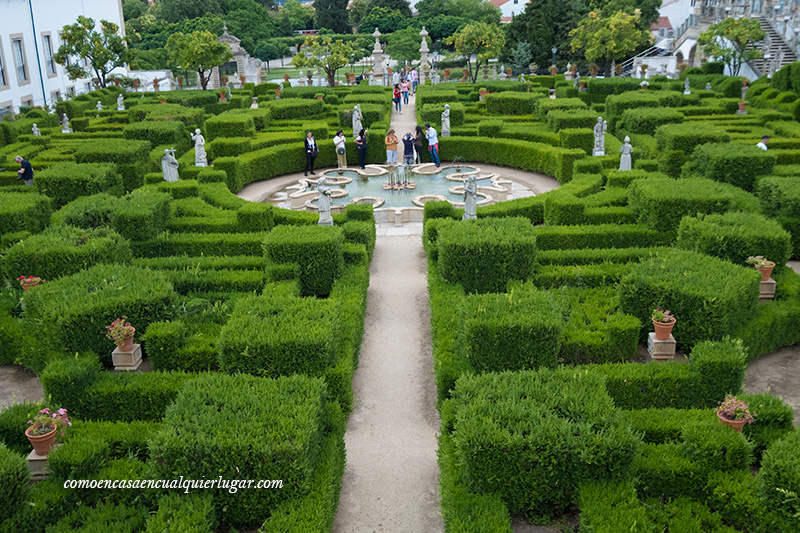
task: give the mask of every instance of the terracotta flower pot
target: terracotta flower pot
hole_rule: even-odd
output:
[[[38,280],[31,282],[25,281],[21,281],[21,285],[24,291],[27,291],[32,287],[38,286],[41,282],[40,280]]]
[[[652,321],[654,326],[656,339],[663,340],[668,340],[671,334],[671,332],[676,322],[675,318],[669,323],[657,322],[654,318]]]
[[[770,278],[774,268],[775,268],[775,263],[770,261],[767,265],[755,268],[760,272],[762,277],[762,281],[768,281]]]
[[[739,111],[742,112],[746,111],[746,103],[745,101],[737,102]]]
[[[122,341],[117,341],[117,348],[121,351],[132,351],[134,342],[135,328],[133,330],[130,334],[126,334]]]
[[[720,412],[716,412],[717,416],[720,422],[733,428],[737,432],[741,432],[746,422],[745,420],[732,420],[725,418]]]
[[[47,455],[53,447],[56,437],[57,427],[53,426],[52,430],[42,435],[33,435],[29,432],[39,426],[30,426],[24,433],[32,445],[35,451],[39,455]]]

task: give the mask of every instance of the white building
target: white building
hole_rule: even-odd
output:
[[[518,15],[524,12],[526,4],[529,3],[529,0],[490,0],[493,5],[501,10],[501,23],[509,23],[515,15]]]
[[[0,101],[0,115],[18,110],[20,105],[33,105],[40,106],[51,103],[71,94],[79,94],[91,90],[91,79],[79,79],[71,82],[62,67],[52,59],[60,45],[60,33],[63,26],[75,23],[79,15],[94,19],[99,31],[101,18],[117,24],[124,38],[124,27],[121,0],[0,0]],[[115,69],[114,73],[126,74],[123,69]]]

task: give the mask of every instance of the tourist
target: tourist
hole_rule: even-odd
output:
[[[425,138],[422,128],[418,124],[415,129],[415,138],[414,147],[416,155],[416,164],[422,163],[421,152],[423,139]]]
[[[393,101],[395,105],[395,111],[401,114],[402,107],[401,94],[399,84],[395,84],[394,87],[393,97]]]
[[[336,135],[333,140],[335,147],[337,157],[338,169],[341,170],[347,166],[346,155],[345,143],[346,139],[343,134],[343,130],[340,129],[336,131]]]
[[[412,94],[415,94],[418,83],[418,75],[416,67],[411,71],[412,89]]]
[[[365,169],[367,150],[367,133],[365,129],[361,129],[355,141],[358,150],[360,169]]]
[[[438,140],[437,133],[435,128],[431,127],[429,123],[425,124],[426,137],[428,141],[428,148],[431,155],[432,162],[435,163],[437,168],[440,167],[440,163],[438,151]]]
[[[22,179],[26,186],[34,186],[33,177],[33,172],[31,163],[27,160],[22,158],[22,157],[18,155],[14,158],[16,162],[22,166],[18,171],[18,179]]]
[[[398,139],[395,134],[395,130],[390,128],[387,133],[385,140],[386,149],[387,157],[387,165],[397,166],[397,159]]]
[[[403,136],[402,140],[404,147],[404,166],[410,166],[414,164],[415,156],[415,138],[410,131]]]
[[[756,146],[761,149],[765,151],[769,150],[768,149],[767,144],[768,143],[770,138],[768,135],[763,135],[765,136],[762,136],[761,140]]]
[[[403,100],[403,104],[407,106],[409,105],[409,93],[410,85],[407,79],[404,79],[401,84],[401,91]]]
[[[308,176],[309,169],[312,175],[315,175],[314,168],[314,162],[319,153],[316,143],[311,131],[308,130],[304,141],[306,157],[306,165],[304,175]]]

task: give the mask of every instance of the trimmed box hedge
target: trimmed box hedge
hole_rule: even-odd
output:
[[[697,146],[708,143],[729,143],[731,138],[729,133],[714,125],[692,122],[694,123],[672,124],[662,125],[656,129],[655,136],[659,153],[659,170],[671,177],[677,177],[680,173],[680,169]]]
[[[641,107],[633,109],[625,109],[619,118],[616,129],[620,135],[629,134],[640,134],[653,135],[658,127],[667,124],[677,124],[683,121],[684,115],[676,109],[671,108],[651,107]]]
[[[277,264],[292,263],[299,264],[301,273],[300,278],[301,295],[324,297],[329,295],[336,279],[342,271],[343,265],[342,245],[344,244],[344,236],[340,227],[290,226],[278,226],[269,233],[264,241],[264,256],[271,262]]]
[[[771,173],[777,159],[776,155],[755,146],[745,146],[729,143],[718,144],[714,143],[709,143],[698,146],[692,155],[693,167],[703,176],[711,180],[729,183],[748,191],[752,191],[757,176]]]
[[[489,114],[508,115],[525,115],[534,114],[537,110],[537,102],[543,98],[543,94],[507,91],[507,92],[490,93],[486,94],[484,98],[486,109]]]
[[[122,179],[114,165],[97,163],[79,164],[68,162],[63,162],[52,166],[37,173],[35,179],[36,185],[40,192],[52,198],[55,207],[59,208],[80,197],[101,193],[106,193],[120,197],[123,193]]]
[[[253,117],[248,115],[229,113],[224,113],[208,119],[205,124],[205,128],[207,133],[208,141],[212,141],[218,137],[253,137],[255,134],[255,127]]]
[[[433,124],[438,132],[442,121],[442,115],[444,111],[444,105],[450,105],[450,123],[451,127],[464,125],[465,109],[464,104],[457,102],[445,104],[433,103],[435,104],[427,104],[421,108],[420,117],[420,122]],[[399,137],[406,132],[398,132]]]
[[[0,191],[0,234],[5,234],[23,231],[34,233],[41,231],[48,225],[52,211],[52,201],[49,197],[33,193],[11,192]]]
[[[130,240],[143,241],[154,237],[166,229],[172,215],[171,210],[172,195],[149,188],[147,189],[137,189],[118,201],[111,216],[111,221],[115,230]]]

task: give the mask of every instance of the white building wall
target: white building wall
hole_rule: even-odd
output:
[[[529,3],[529,0],[509,0],[500,6],[501,14],[501,18],[506,21],[506,17],[512,17],[520,14],[524,12],[527,3]]]
[[[79,15],[94,19],[99,31],[101,18],[117,24],[124,37],[124,27],[121,0],[0,0],[0,57],[4,76],[0,76],[0,113],[18,110],[20,105],[33,105],[40,106],[51,103],[56,97],[63,98],[72,91],[77,95],[91,90],[89,78],[70,81],[62,67],[53,61],[54,72],[49,71],[46,58],[51,55],[45,50],[46,37],[49,36],[53,56],[60,45],[59,33],[62,27],[76,22]],[[22,46],[26,80],[20,80],[17,72],[14,40],[19,40]],[[113,73],[125,74],[126,70],[118,68]]]
[[[677,30],[686,19],[694,12],[696,0],[664,0],[659,10],[659,16],[668,18],[673,29]]]

